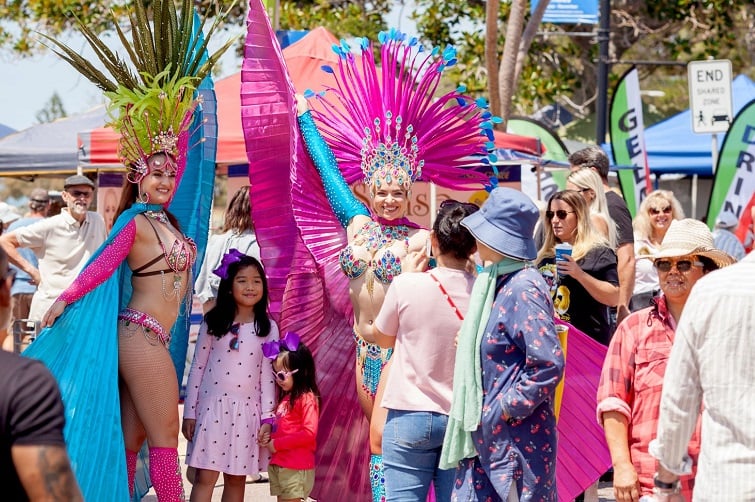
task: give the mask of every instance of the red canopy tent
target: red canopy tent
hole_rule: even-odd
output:
[[[307,89],[320,90],[332,81],[332,76],[320,69],[324,64],[337,65],[337,56],[330,48],[339,41],[325,28],[321,27],[313,30],[301,39],[283,50],[283,54],[291,77],[297,92],[302,93]],[[215,90],[217,98],[218,128],[218,139],[216,163],[221,166],[248,164],[241,124],[240,102],[241,73],[239,72],[215,82]],[[104,127],[78,133],[79,161],[85,167],[120,166],[117,154],[119,134],[107,127]],[[495,131],[495,143],[497,147],[519,151],[534,155],[540,155],[537,138],[514,135]]]

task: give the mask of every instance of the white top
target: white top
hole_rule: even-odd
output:
[[[707,275],[694,286],[679,322],[665,375],[658,427],[657,438],[651,442],[649,451],[669,470],[678,474],[689,472],[688,443],[702,406],[701,450],[693,495],[693,501],[736,501],[755,500],[755,407],[752,397],[755,380],[755,253],[751,253],[740,262]]]
[[[84,220],[81,224],[72,217],[65,207],[60,214],[39,221],[28,226],[16,229],[14,233],[20,246],[30,248],[37,257],[41,281],[33,297],[30,309],[29,319],[40,320],[44,314],[61,293],[71,284],[86,263],[105,240],[107,234],[103,217],[97,213],[88,211]]]
[[[640,255],[653,254],[658,252],[659,248],[655,247],[649,240],[636,238],[634,244],[635,260],[635,284],[633,294],[647,293],[656,290],[660,289],[658,275],[651,259],[647,258],[640,258]]]
[[[211,272],[220,265],[223,255],[230,249],[236,249],[245,254],[260,260],[260,249],[254,232],[248,230],[239,234],[231,231],[216,235],[210,236],[207,246],[204,261],[195,282],[195,294],[202,304],[215,298],[220,281],[219,277]]]
[[[384,408],[409,411],[428,411],[446,414],[450,413],[455,355],[455,338],[462,324],[454,309],[443,294],[438,284],[429,274],[435,275],[462,315],[466,314],[475,277],[463,271],[442,267],[438,267],[430,272],[422,273],[404,273],[394,279],[386,294],[382,307],[375,321],[376,328],[386,335],[396,337],[392,363],[381,404]]]

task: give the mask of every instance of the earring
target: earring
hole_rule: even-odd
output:
[[[137,198],[137,202],[148,204],[149,202],[150,197],[148,193],[143,193],[139,187],[139,194]]]

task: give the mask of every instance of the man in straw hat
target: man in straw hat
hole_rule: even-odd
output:
[[[632,313],[618,328],[611,342],[603,367],[598,393],[597,418],[604,428],[614,468],[614,492],[617,500],[636,502],[642,495],[654,493],[655,460],[648,451],[648,445],[655,434],[667,361],[675,338],[675,329],[695,285],[708,272],[729,265],[735,261],[732,257],[714,247],[712,234],[705,224],[693,219],[673,220],[657,253],[651,256],[658,273],[662,295],[653,299],[650,307]],[[690,499],[694,476],[685,476],[678,485],[686,500]],[[696,460],[699,449],[699,429],[688,444],[690,455]]]
[[[700,280],[688,300],[692,307],[686,310],[677,328],[677,339],[669,359],[660,406],[657,436],[650,444],[650,452],[659,462],[656,482],[664,488],[674,488],[680,475],[689,474],[691,465],[686,445],[696,423],[703,401],[701,446],[698,473],[695,479],[694,501],[734,501],[755,500],[755,408],[752,403],[752,390],[755,385],[755,366],[752,361],[755,354],[755,296],[752,291],[755,280],[755,253],[751,253],[740,262]]]

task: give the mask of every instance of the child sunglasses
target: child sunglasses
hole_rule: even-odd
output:
[[[285,381],[287,377],[292,375],[298,372],[298,368],[290,371],[279,371],[275,373],[276,378],[281,382]]]

